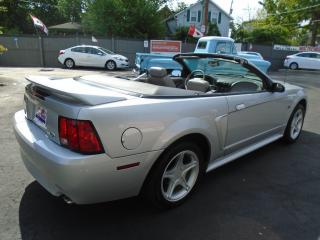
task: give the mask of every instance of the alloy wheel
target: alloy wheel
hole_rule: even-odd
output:
[[[197,156],[194,152],[189,150],[185,150],[175,155],[168,163],[162,176],[161,182],[161,186],[162,194],[165,199],[170,202],[175,202],[180,200],[187,196],[192,189],[196,182],[199,174],[199,160]]]
[[[291,124],[290,134],[292,139],[296,139],[299,135],[301,131],[303,123],[303,111],[300,109],[298,109],[294,114]]]

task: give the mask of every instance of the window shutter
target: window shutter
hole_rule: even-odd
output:
[[[211,22],[211,11],[209,11],[208,14],[208,22]]]
[[[190,20],[190,9],[188,9],[187,12],[187,22],[191,21]]]
[[[202,21],[201,20],[201,11],[199,9],[198,14],[198,22]]]
[[[218,18],[218,22],[220,25],[221,21],[221,12],[219,12]]]

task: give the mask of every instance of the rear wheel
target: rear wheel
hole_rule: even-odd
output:
[[[194,191],[198,185],[199,182],[205,171],[204,168],[205,167],[203,154],[200,148],[195,144],[191,142],[181,142],[169,148],[160,158],[153,169],[146,185],[145,194],[150,201],[156,206],[162,208],[168,208],[177,206],[184,202]]]
[[[75,64],[73,60],[69,58],[65,60],[64,64],[66,68],[71,69],[75,67]]]
[[[117,67],[115,62],[113,60],[109,60],[106,64],[106,66],[107,70],[111,71],[116,69],[116,67]]]
[[[289,67],[289,68],[293,70],[297,70],[299,67],[297,63],[294,62],[290,64]]]
[[[284,136],[284,140],[289,143],[292,143],[296,141],[299,137],[300,136],[304,121],[305,111],[305,109],[303,105],[299,104],[294,110],[291,115],[286,128]]]

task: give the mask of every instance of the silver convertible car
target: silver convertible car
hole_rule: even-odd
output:
[[[291,143],[297,140],[301,131],[307,106],[306,94],[302,88],[286,83],[281,83],[274,81],[244,59],[233,56],[210,54],[180,54],[173,57],[182,67],[182,71],[173,71],[169,73],[164,68],[152,67],[146,74],[130,79],[100,75],[71,78],[43,77],[26,77],[30,83],[26,86],[24,98],[25,108],[14,115],[14,128],[25,166],[38,182],[53,195],[62,197],[69,202],[80,204],[88,204],[125,198],[141,194],[157,206],[165,208],[177,206],[186,200],[196,189],[205,173],[225,164],[281,138]]]

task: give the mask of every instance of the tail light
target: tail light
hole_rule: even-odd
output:
[[[65,51],[64,50],[60,50],[59,55],[61,55],[65,53]]]
[[[59,115],[59,137],[61,145],[73,151],[79,152],[85,154],[96,154],[104,152],[101,142],[97,133],[91,121],[87,120],[77,120],[63,117]]]

